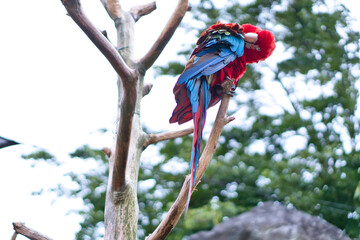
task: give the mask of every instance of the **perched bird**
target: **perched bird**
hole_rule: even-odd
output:
[[[270,56],[275,48],[275,39],[273,34],[269,31],[261,29],[250,24],[246,24],[240,25],[236,23],[231,23],[225,24],[218,22],[203,32],[197,42],[197,45],[178,80],[173,90],[177,104],[170,119],[170,123],[176,123],[181,124],[193,119],[194,125],[194,133],[190,164],[191,175],[188,198],[185,216],[188,208],[191,192],[195,184],[196,171],[201,151],[203,129],[205,124],[207,108],[216,104],[224,94],[228,94],[232,96],[240,78],[246,70],[246,65],[250,63],[256,63],[265,59]]]

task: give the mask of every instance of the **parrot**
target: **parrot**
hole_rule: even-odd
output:
[[[205,125],[207,109],[215,105],[222,97],[225,94],[233,96],[234,92],[239,80],[245,72],[247,64],[256,63],[264,60],[270,56],[275,48],[275,37],[271,32],[249,24],[240,25],[237,23],[222,23],[219,21],[205,30],[200,36],[183,72],[180,75],[174,87],[173,92],[175,96],[176,106],[169,121],[171,123],[183,124],[193,119],[194,127],[192,149],[190,163],[191,176],[185,215],[186,216],[190,200],[191,193],[195,184],[196,172],[201,152],[203,130]]]

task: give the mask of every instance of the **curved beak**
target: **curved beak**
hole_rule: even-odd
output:
[[[244,40],[248,43],[253,44],[257,41],[258,37],[259,36],[255,33],[245,33],[244,36]]]

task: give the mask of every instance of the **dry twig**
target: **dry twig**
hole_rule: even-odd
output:
[[[154,11],[156,8],[156,3],[155,1],[147,4],[146,4],[133,7],[130,9],[130,13],[136,22],[143,16],[147,15]]]

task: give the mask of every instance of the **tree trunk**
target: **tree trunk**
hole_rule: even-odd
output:
[[[139,142],[142,138],[142,134],[140,122],[140,105],[142,97],[143,85],[143,75],[138,75],[136,90],[136,99],[135,112],[133,116],[131,133],[127,159],[127,170],[125,173],[125,180],[126,184],[118,191],[114,191],[112,186],[113,180],[113,174],[115,158],[115,154],[111,155],[110,160],[110,164],[109,179],[105,207],[105,239],[113,240],[114,239],[137,239],[137,226],[139,209],[138,208],[137,194],[138,174],[142,149]],[[114,20],[117,33],[117,49],[127,65],[132,68],[134,64],[133,56],[134,48],[134,33],[135,21],[129,12],[122,12],[122,15]],[[124,95],[123,81],[127,81],[118,77],[118,107],[117,124],[120,124],[122,112],[121,110],[125,104],[126,98]],[[116,146],[114,146],[112,152],[115,152]],[[123,134],[117,131],[117,135]]]

